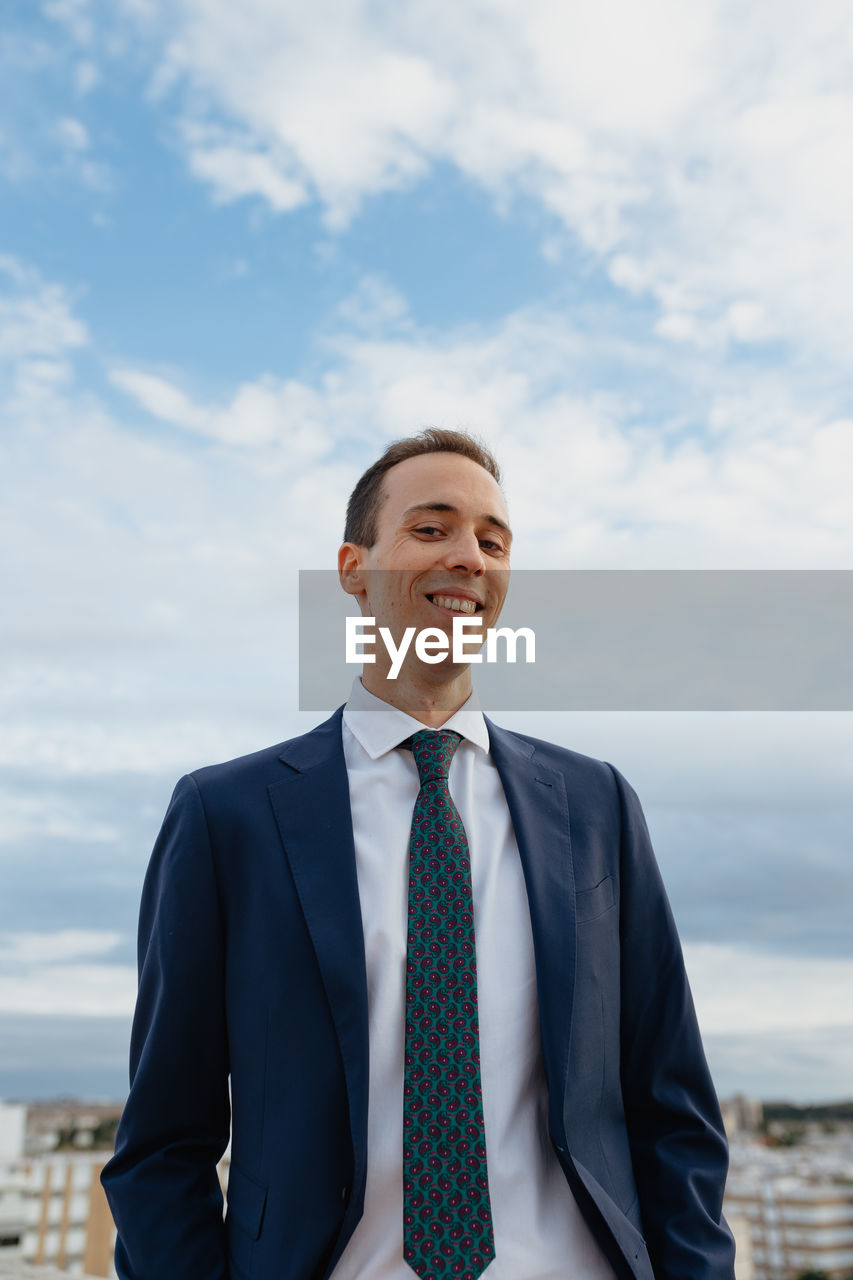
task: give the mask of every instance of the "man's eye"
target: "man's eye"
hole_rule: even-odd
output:
[[[439,533],[442,531],[434,526],[421,526],[416,528],[415,532],[427,534]]]

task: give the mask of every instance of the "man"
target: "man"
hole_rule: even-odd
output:
[[[147,874],[140,919],[140,987],[131,1048],[131,1091],[104,1181],[118,1227],[117,1270],[127,1280],[404,1280],[411,1276],[498,1280],[733,1280],[733,1245],[721,1212],[728,1151],[698,1032],[676,932],[636,796],[612,767],[494,725],[476,708],[467,664],[422,661],[411,646],[396,680],[381,644],[343,709],[310,733],[255,755],[192,774],[177,786]],[[496,621],[506,592],[511,535],[496,464],[473,440],[456,432],[430,431],[394,445],[362,477],[351,498],[339,566],[341,584],[398,644],[406,627],[450,633],[454,616]],[[215,1168],[230,1136],[232,1149],[225,1222]]]

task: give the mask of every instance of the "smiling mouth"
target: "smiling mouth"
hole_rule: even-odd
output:
[[[426,598],[437,607],[451,611],[471,615],[482,612],[483,605],[473,600],[454,596],[447,596],[437,593],[428,593]]]

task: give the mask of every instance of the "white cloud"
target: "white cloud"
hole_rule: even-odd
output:
[[[104,954],[114,950],[121,940],[121,935],[112,932],[73,930],[51,933],[8,933],[0,936],[0,966],[5,967],[18,964],[25,965],[40,965],[77,960],[81,958]]]
[[[82,45],[88,45],[93,41],[94,27],[90,0],[45,0],[43,7],[45,15],[66,27],[76,42]]]
[[[126,1016],[133,1011],[136,994],[136,972],[133,966],[72,964],[38,966],[23,975],[0,975],[0,1013],[45,1016],[86,1016],[103,1017]]]
[[[0,937],[0,1014],[21,1014],[110,1017],[131,1013],[136,995],[136,970],[131,966],[96,962],[91,957],[107,955],[123,940],[118,933],[65,929],[57,933],[7,933]]]
[[[86,344],[88,337],[85,325],[74,315],[65,291],[59,286],[43,282],[36,271],[10,255],[0,255],[0,283],[4,275],[9,284],[5,297],[0,293],[0,375],[4,365],[17,367],[17,373],[31,361],[45,362],[62,360],[69,352]]]
[[[715,1084],[721,1097],[740,1093],[753,1098],[795,1100],[800,1103],[843,1099],[849,1097],[851,1073],[853,1069],[853,1027],[817,1029],[813,1027],[805,1030],[703,1036]]]
[[[211,704],[206,716],[190,719],[183,708],[176,707],[165,680],[151,672],[147,709],[125,704],[121,708],[125,719],[132,718],[132,724],[125,728],[109,721],[82,723],[72,708],[67,715],[33,723],[32,711],[11,722],[0,746],[0,766],[53,778],[120,775],[166,775],[174,780],[183,773],[218,759],[226,759],[257,749],[259,741],[277,741],[301,730],[292,726],[294,717],[286,712],[296,701],[295,691],[274,688],[279,704],[268,708],[267,724],[249,695],[239,708],[230,707],[227,697],[209,693],[218,686],[212,681],[206,694]],[[47,832],[83,842],[83,828],[63,826],[56,832]],[[112,828],[96,825],[88,843],[105,841]],[[25,833],[11,822],[0,833],[10,839]],[[260,667],[260,677],[268,676],[272,663],[267,659]],[[302,728],[311,728],[315,718]]]
[[[120,839],[117,828],[77,811],[74,806],[41,792],[37,795],[25,795],[0,787],[0,846],[13,844],[25,839],[36,839],[40,842],[53,840],[70,841],[88,848],[97,844],[116,845]],[[0,963],[2,963],[2,943],[0,943]],[[19,757],[20,764],[25,762]]]
[[[765,953],[742,947],[695,943],[684,945],[685,958],[702,1031],[712,1035],[835,1028],[853,1028],[849,994],[853,986],[853,959]]]
[[[281,159],[257,149],[251,139],[245,142],[222,140],[221,131],[187,125],[184,132],[187,136],[190,168],[195,175],[210,183],[218,202],[228,202],[242,196],[259,195],[278,213],[290,211],[305,203],[310,198],[305,184],[285,171],[286,166]]]
[[[191,169],[211,184],[218,200],[256,194],[280,213],[316,197],[331,224],[342,225],[370,195],[411,185],[437,164],[450,163],[504,201],[518,191],[539,201],[609,265],[615,282],[652,295],[660,306],[662,336],[693,343],[752,343],[788,337],[843,360],[853,319],[852,185],[847,162],[853,107],[853,45],[849,7],[841,0],[817,0],[807,7],[761,0],[745,12],[725,0],[705,0],[690,6],[663,0],[637,7],[624,0],[556,7],[547,0],[478,0],[466,6],[422,2],[393,7],[248,0],[238,14],[225,0],[185,0],[160,12],[163,48],[156,78],[160,93],[184,87],[184,140]],[[154,6],[147,5],[144,26],[151,31]]]
[[[740,568],[849,567],[852,524],[847,481],[853,469],[853,421],[829,416],[809,383],[799,390],[795,378],[751,368],[741,377],[712,364],[686,365],[680,383],[704,432],[683,430],[683,421],[646,423],[633,400],[598,387],[588,368],[600,360],[624,358],[653,367],[663,359],[653,346],[628,348],[620,339],[539,309],[518,312],[491,330],[466,329],[437,336],[417,332],[407,319],[403,300],[368,281],[341,312],[363,329],[328,338],[326,371],[313,382],[266,377],[240,386],[224,404],[201,404],[168,378],[127,368],[114,371],[112,380],[157,418],[225,445],[245,448],[307,482],[344,442],[359,442],[369,451],[419,425],[465,426],[483,434],[504,462],[511,507],[520,530],[518,564],[542,567],[689,567]]]
[[[125,368],[114,370],[110,377],[114,384],[131,396],[153,417],[226,444],[254,448],[273,445],[286,446],[291,464],[297,467],[326,456],[333,444],[323,422],[321,397],[310,387],[291,380],[284,381],[268,378],[240,386],[227,406],[201,406],[193,402],[189,396],[167,379],[142,371]]]
[[[4,657],[2,764],[63,774],[172,772],[286,736],[296,724],[294,613],[297,569],[333,566],[348,493],[360,472],[388,440],[427,424],[468,427],[482,434],[504,463],[520,567],[848,567],[852,516],[848,496],[853,436],[850,423],[826,412],[810,385],[753,370],[734,375],[691,356],[681,363],[690,416],[653,423],[654,407],[604,390],[612,363],[623,360],[651,380],[670,374],[655,347],[631,344],[590,311],[573,319],[533,308],[490,328],[425,334],[414,326],[400,297],[380,281],[365,280],[339,317],[350,326],[318,343],[315,373],[297,380],[262,376],[212,397],[191,391],[189,378],[122,365],[112,372],[113,384],[131,397],[126,416],[74,382],[74,353],[89,341],[65,294],[12,262],[13,287],[0,305],[0,336],[8,382],[0,539],[18,550],[0,567],[0,593],[17,601]],[[24,398],[21,379],[42,363],[67,370],[62,380],[41,375],[37,393]],[[140,409],[157,421],[150,432]]]
[[[57,133],[62,144],[72,151],[79,152],[87,150],[90,145],[90,141],[87,129],[83,123],[74,117],[64,117],[59,120],[57,127]]]
[[[91,60],[82,59],[74,66],[74,82],[77,92],[81,95],[87,95],[100,81],[100,74],[97,67]]]
[[[395,328],[409,329],[411,325],[408,313],[408,305],[403,295],[386,280],[376,276],[366,275],[361,278],[355,291],[338,305],[338,316],[345,331],[385,334]]]
[[[195,431],[205,432],[210,417],[202,410],[198,409],[180,389],[161,377],[132,369],[116,369],[111,376],[113,383],[138,401],[146,411],[155,417]]]
[[[0,1014],[14,1014],[110,1017],[132,1013],[136,992],[136,969],[132,966],[93,961],[94,957],[108,955],[122,940],[119,933],[65,929],[54,933],[13,933],[0,935]]]
[[[280,6],[256,2],[238,16],[225,5],[200,5],[190,0],[171,34],[159,78],[163,85],[188,75],[198,95],[223,108],[225,115],[247,131],[248,137],[215,165],[218,194],[230,188],[232,199],[246,194],[253,169],[260,182],[257,194],[270,195],[272,165],[276,165],[288,193],[319,191],[334,224],[351,216],[365,194],[397,187],[425,172],[427,155],[454,101],[454,93],[430,62],[390,40],[376,39],[358,7],[321,3],[310,9],[294,4]],[[215,112],[191,112],[189,142],[193,166],[198,164],[193,134],[215,122]],[[242,149],[247,163],[240,165],[237,152]]]

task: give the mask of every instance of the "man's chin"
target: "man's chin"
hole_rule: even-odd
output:
[[[456,683],[461,679],[470,678],[471,662],[455,663],[449,654],[439,662],[425,663],[414,655],[408,655],[395,677],[389,670],[379,675],[380,679],[391,685],[409,682],[423,686],[438,688]]]

